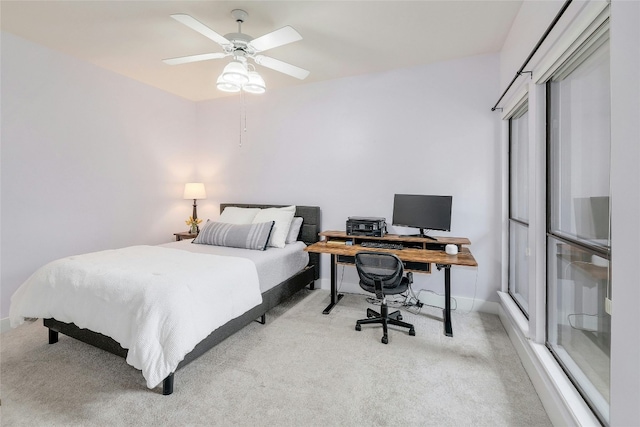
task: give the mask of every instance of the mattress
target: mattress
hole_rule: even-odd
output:
[[[288,244],[283,248],[276,248],[270,247],[263,251],[199,244],[193,244],[191,240],[182,240],[165,244],[159,245],[160,246],[184,250],[196,253],[238,257],[246,258],[254,262],[258,274],[260,290],[263,293],[287,279],[304,268],[308,263],[309,257],[308,253],[303,250],[307,246],[300,241]]]

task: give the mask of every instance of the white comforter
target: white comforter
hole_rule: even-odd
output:
[[[107,335],[128,349],[127,363],[142,371],[149,388],[155,387],[163,381],[195,346],[215,329],[262,302],[255,265],[252,261],[242,258],[193,253],[181,250],[152,246],[134,246],[121,249],[104,251],[69,257],[52,262],[37,270],[14,294],[11,299],[10,318],[13,327],[23,323],[25,317],[52,318]]]

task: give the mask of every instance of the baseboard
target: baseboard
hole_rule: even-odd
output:
[[[10,328],[10,320],[7,316],[7,318],[0,319],[0,333],[3,333],[9,330]]]
[[[495,302],[452,295],[452,311],[458,310],[462,312],[468,312],[473,311],[489,313],[498,315],[500,304]],[[420,300],[425,304],[434,306],[444,308],[444,296],[425,292],[420,293]],[[339,293],[370,295],[363,291],[357,283],[353,283],[343,282],[339,289]],[[316,281],[316,288],[327,290],[331,290],[331,283],[330,279],[320,279]]]
[[[558,426],[592,426],[600,425],[600,423],[545,346],[531,341],[524,334],[518,324],[522,323],[520,317],[524,317],[508,295],[498,291],[501,300],[499,307],[499,316],[543,405],[553,425]]]

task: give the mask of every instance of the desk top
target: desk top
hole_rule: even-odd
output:
[[[449,244],[454,244],[459,246],[464,245],[470,245],[471,243],[468,238],[436,236],[437,241],[428,238],[417,236],[398,235],[392,234],[387,234],[383,237],[361,236],[347,235],[345,231],[329,230],[327,231],[322,231],[319,236],[324,237],[328,240],[333,239],[352,240],[350,239],[363,240],[382,240],[392,242],[399,242],[425,244],[440,244],[444,245]]]
[[[306,247],[304,251],[316,253],[324,253],[336,255],[353,256],[357,253],[362,251],[385,252],[393,253],[398,256],[401,260],[406,261],[424,263],[432,263],[450,265],[459,265],[476,267],[478,264],[468,248],[463,247],[457,255],[449,255],[445,252],[440,250],[412,249],[408,248],[399,250],[377,248],[363,247],[359,245],[347,245],[327,244],[327,241],[321,241]]]

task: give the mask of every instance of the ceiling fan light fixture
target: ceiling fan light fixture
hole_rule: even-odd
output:
[[[217,89],[226,92],[239,92],[241,89],[241,85],[234,83],[225,81],[222,75],[218,77],[216,85]]]
[[[247,70],[244,64],[239,61],[235,60],[227,64],[224,69],[222,73],[221,78],[226,82],[241,85],[249,82],[249,78]]]
[[[266,89],[266,85],[263,78],[255,71],[251,71],[248,73],[249,77],[249,82],[243,85],[242,87],[244,91],[255,94],[260,94],[265,93]]]
[[[243,91],[254,94],[261,94],[266,92],[266,83],[248,60],[281,73],[303,80],[309,75],[309,71],[277,59],[259,54],[265,51],[297,41],[302,40],[302,36],[292,27],[286,26],[258,37],[254,38],[242,32],[242,25],[249,16],[245,10],[235,9],[230,13],[239,26],[237,32],[223,36],[194,18],[186,14],[172,14],[172,18],[220,45],[224,52],[207,53],[167,59],[163,60],[166,64],[175,65],[221,58],[232,56],[233,60],[225,66],[216,83],[217,89],[227,92],[236,92]]]

